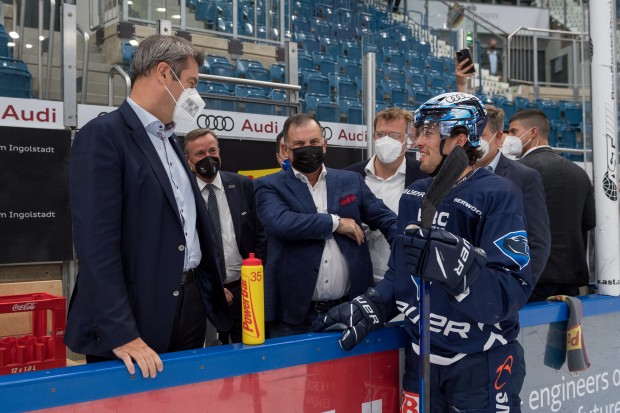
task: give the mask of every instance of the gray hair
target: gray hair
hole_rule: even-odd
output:
[[[151,69],[161,62],[167,62],[176,75],[180,77],[180,73],[187,67],[187,58],[192,57],[200,67],[204,61],[204,54],[196,49],[190,42],[185,39],[176,36],[154,35],[143,40],[137,48],[133,59],[131,81],[133,84],[137,78],[147,75]]]

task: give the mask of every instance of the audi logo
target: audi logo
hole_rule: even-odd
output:
[[[322,127],[323,135],[324,139],[326,140],[330,140],[332,137],[332,131],[330,127]]]
[[[227,116],[211,115],[206,115],[202,114],[197,118],[197,123],[200,128],[208,128],[217,131],[224,131],[229,132],[234,129],[234,121],[231,117]]]

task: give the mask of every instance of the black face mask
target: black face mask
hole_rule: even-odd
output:
[[[208,156],[198,161],[195,165],[196,173],[205,179],[210,180],[214,178],[217,174],[220,168],[220,161],[219,157],[214,157]]]
[[[316,171],[320,168],[324,161],[325,156],[322,145],[320,146],[307,146],[296,148],[292,150],[294,159],[292,165],[298,170],[303,173],[311,173]]]

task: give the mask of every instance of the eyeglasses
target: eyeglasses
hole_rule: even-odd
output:
[[[382,131],[375,131],[373,135],[375,138],[379,139],[384,137],[387,136],[391,138],[396,140],[400,140],[402,135],[401,133],[397,132],[386,133]]]

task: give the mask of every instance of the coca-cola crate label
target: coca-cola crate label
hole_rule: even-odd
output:
[[[31,311],[35,310],[36,304],[35,302],[27,302],[29,303],[25,303],[21,304],[17,303],[13,305],[12,310],[13,312],[26,311]]]

